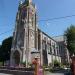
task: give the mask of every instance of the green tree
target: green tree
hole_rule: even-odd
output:
[[[7,39],[3,40],[1,47],[0,45],[0,61],[4,62],[5,61],[10,59],[11,46],[12,42],[12,37],[8,37],[10,38],[5,38]]]
[[[67,39],[67,47],[69,51],[71,57],[74,53],[75,55],[75,26],[72,25],[68,28],[67,29],[65,32],[65,35]]]

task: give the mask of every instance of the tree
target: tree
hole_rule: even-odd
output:
[[[10,59],[11,46],[12,42],[12,37],[8,37],[10,38],[6,38],[5,41],[4,39],[0,48],[0,61],[4,62],[5,61]]]
[[[67,47],[69,51],[71,57],[74,53],[75,55],[75,26],[72,25],[68,28],[67,29],[65,32],[65,35],[67,39]]]

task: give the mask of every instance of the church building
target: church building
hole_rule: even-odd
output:
[[[11,66],[19,65],[23,62],[26,62],[26,65],[27,67],[30,62],[31,64],[35,57],[36,59],[36,56],[39,60],[39,64],[42,66],[43,65],[50,65],[48,64],[53,63],[54,60],[56,60],[60,62],[61,64],[62,60],[62,56],[60,55],[62,55],[61,51],[65,49],[61,48],[60,47],[60,43],[56,40],[52,38],[38,28],[37,21],[36,7],[35,4],[32,3],[32,0],[25,0],[24,2],[20,2],[18,9],[17,16],[16,14],[16,19],[15,28],[13,33],[13,37],[11,50],[10,63]]]

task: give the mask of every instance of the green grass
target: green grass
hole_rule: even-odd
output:
[[[3,62],[0,62],[0,66],[4,65],[3,64]]]

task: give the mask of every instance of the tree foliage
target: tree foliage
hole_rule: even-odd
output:
[[[65,35],[67,39],[67,47],[69,51],[70,55],[71,55],[75,54],[75,26],[72,25],[68,28],[67,29],[65,32]]]
[[[10,38],[5,38],[7,39],[3,40],[1,47],[0,45],[0,61],[4,61],[3,62],[10,59],[10,54],[12,41],[12,37],[8,37]]]

